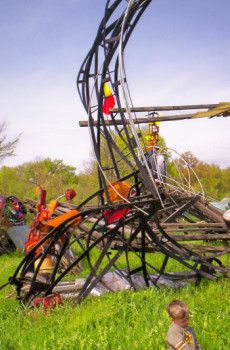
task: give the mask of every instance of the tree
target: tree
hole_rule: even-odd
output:
[[[194,170],[202,184],[204,191],[206,195],[219,200],[225,197],[229,196],[230,192],[229,188],[230,174],[230,168],[222,169],[218,166],[214,164],[208,164],[203,162],[198,159],[189,151],[182,153],[182,158],[186,161],[184,162],[181,158],[176,160],[177,167],[183,175],[187,178],[190,167]],[[200,191],[200,186],[194,173],[190,171],[190,178],[192,187],[198,191]],[[179,180],[177,173],[173,174],[175,179]]]
[[[70,184],[77,184],[78,182],[78,176],[75,172],[76,168],[72,166],[64,164],[62,159],[60,160],[56,159],[52,161],[49,157],[45,159],[37,163],[39,163],[39,167],[43,168],[47,171],[50,176],[59,175],[62,179],[63,183],[67,185]]]
[[[16,167],[7,167],[3,166],[0,171],[0,189],[5,192],[0,194],[5,196],[14,195],[23,201],[27,197],[37,199],[35,191],[37,184],[42,186],[47,192],[47,202],[60,196],[63,195],[68,188],[72,188],[77,191],[79,180],[79,176],[75,174],[74,170],[75,168],[71,166],[63,164],[63,161],[55,160],[53,161],[48,158],[43,160],[37,160],[34,162],[28,162]]]
[[[20,134],[15,140],[11,141],[8,141],[6,140],[7,136],[5,133],[6,129],[6,122],[4,121],[0,123],[0,163],[7,157],[13,156],[14,154],[15,149],[20,137]]]
[[[183,161],[182,159],[179,159],[177,162],[177,164],[180,168],[185,169],[187,168],[187,164],[190,168],[196,168],[200,163],[200,161],[189,151],[187,151],[182,154]]]

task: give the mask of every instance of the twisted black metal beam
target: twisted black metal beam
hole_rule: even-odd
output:
[[[222,272],[226,271],[223,266],[214,266],[211,262],[224,253],[217,254],[207,257],[203,257],[183,247],[170,237],[162,228],[158,219],[158,214],[161,204],[155,189],[144,166],[137,156],[130,127],[126,122],[125,116],[121,109],[118,46],[122,50],[122,54],[135,27],[151,0],[130,0],[127,11],[124,5],[128,5],[125,0],[107,0],[105,12],[92,47],[81,66],[77,81],[78,90],[83,104],[88,114],[90,131],[93,145],[99,166],[99,176],[100,190],[93,194],[79,205],[78,210],[83,210],[77,215],[69,219],[54,229],[33,248],[22,261],[8,282],[17,286],[18,296],[28,305],[39,291],[48,296],[54,288],[67,274],[73,267],[86,258],[91,271],[79,296],[78,302],[82,301],[92,290],[110,268],[114,266],[121,255],[125,252],[128,271],[128,278],[132,286],[131,276],[137,272],[142,272],[147,287],[150,280],[156,285],[158,278],[162,275],[167,276],[166,269],[169,258],[176,260],[199,275],[213,279],[213,271]],[[49,282],[45,284],[38,284],[37,277],[41,265],[48,254],[52,254],[52,249],[58,241],[71,227],[72,220],[81,216],[83,223],[91,215],[100,216],[96,222],[87,234],[87,246],[81,255],[57,277],[58,268],[61,258],[68,243],[68,234],[64,243],[63,248],[57,256],[57,261]],[[107,182],[101,151],[103,136],[109,152],[114,172],[115,179],[123,181],[132,179],[137,193],[136,197],[118,204],[110,204],[107,188]],[[116,132],[121,141],[123,146],[119,147],[110,129],[106,124],[103,112],[103,88],[105,81],[110,84],[118,106],[120,110],[119,119],[124,122],[120,130],[117,125],[116,120],[117,114],[113,114],[109,117]],[[127,209],[127,206],[130,210],[129,216],[118,221],[112,229],[104,218],[104,223],[101,227],[101,221],[104,217],[103,212],[106,210]],[[149,263],[146,253],[146,240],[150,244],[153,250],[163,253],[165,257],[159,270]],[[34,263],[38,258],[42,258],[34,272],[28,292],[22,293],[23,283],[26,279],[26,274],[33,269]],[[90,260],[90,252],[100,244],[106,242],[100,253],[97,262],[93,265]],[[98,195],[101,200],[100,206],[86,210],[82,209],[90,200]],[[153,215],[162,236],[160,239],[153,231],[149,222]],[[117,253],[109,259],[109,251],[115,239],[121,244],[117,249]],[[129,259],[129,253],[134,254],[140,263],[140,267],[132,268]],[[122,178],[119,165],[123,160],[129,169],[128,175]],[[139,234],[141,240],[140,255],[132,244]],[[132,228],[129,237],[122,236],[119,231],[128,226]],[[36,250],[42,246],[47,240],[49,242],[43,252],[36,256]],[[159,273],[159,277],[152,281],[150,274],[151,269]],[[99,272],[103,259],[108,256],[108,264]],[[124,7],[118,18],[112,19],[122,5]],[[102,234],[91,243],[94,231]],[[172,208],[173,202],[169,200],[165,210]],[[103,193],[107,194],[107,203],[104,205]],[[192,199],[188,198],[185,204],[189,206]],[[98,124],[94,127],[94,119]]]
[[[100,187],[103,187],[109,201],[107,190],[107,185],[101,151],[102,136],[103,134],[109,153],[115,175],[117,179],[121,178],[120,170],[118,165],[120,158],[125,162],[132,172],[138,169],[139,173],[138,175],[145,185],[155,198],[157,198],[156,191],[142,163],[137,156],[133,144],[133,136],[127,124],[123,113],[119,113],[119,117],[123,122],[122,131],[116,126],[116,116],[112,115],[111,119],[118,136],[126,147],[125,151],[118,147],[117,143],[111,135],[111,131],[105,123],[105,118],[103,114],[104,82],[110,83],[117,105],[121,108],[119,88],[120,83],[119,79],[118,48],[123,25],[122,50],[125,48],[132,33],[135,27],[146,8],[150,4],[151,0],[143,0],[133,1],[127,14],[125,8],[120,16],[113,21],[113,16],[119,6],[126,4],[125,0],[117,0],[115,1],[107,1],[104,17],[101,22],[94,42],[80,69],[77,80],[77,86],[83,104],[88,114],[90,132],[94,150],[99,166],[99,181]],[[127,151],[132,155],[132,163],[129,156],[127,157]],[[94,120],[97,120],[97,127],[94,126]],[[123,21],[126,12],[126,18],[125,25]],[[99,59],[103,54],[103,59]]]
[[[87,279],[78,299],[79,303],[86,298],[96,285],[116,262],[123,253],[127,254],[127,265],[128,276],[142,271],[147,287],[150,281],[156,285],[157,279],[153,281],[150,275],[152,270],[160,275],[168,276],[166,272],[166,268],[169,258],[176,260],[186,267],[193,271],[198,275],[211,279],[216,279],[210,271],[224,273],[226,269],[222,266],[213,265],[211,261],[216,259],[221,253],[213,255],[209,257],[203,257],[180,245],[168,235],[165,232],[160,225],[156,212],[153,205],[154,199],[150,201],[140,201],[141,198],[135,198],[133,203],[121,203],[114,205],[99,207],[83,211],[74,217],[70,218],[54,229],[33,248],[20,263],[14,274],[9,280],[10,284],[16,285],[19,298],[27,305],[30,305],[32,300],[41,292],[46,296],[52,293],[53,288],[76,266],[87,257],[91,273]],[[87,234],[87,239],[88,243],[85,249],[82,253],[65,271],[58,275],[58,268],[66,243],[58,256],[57,262],[50,280],[47,284],[37,283],[37,276],[39,273],[39,268],[48,254],[52,254],[52,249],[57,242],[59,238],[66,234],[71,225],[71,221],[81,216],[83,221],[93,214],[98,215],[102,220],[104,210],[114,208],[126,209],[128,205],[132,209],[128,217],[118,221],[113,228],[104,221],[104,225],[98,220],[99,227],[96,222]],[[146,248],[145,243],[147,239],[154,249],[164,254],[165,258],[160,269],[156,268],[147,261],[146,254]],[[118,253],[110,259],[108,259],[107,265],[103,265],[103,270],[99,273],[98,272],[104,258],[108,253],[115,238],[122,244],[118,248]],[[29,290],[25,293],[21,291],[27,272],[30,272],[35,260],[41,258],[39,265],[34,271]],[[89,255],[95,247],[104,242],[104,246],[99,255],[97,262],[93,265],[89,260]],[[149,221],[153,214],[159,230],[162,234],[161,238],[154,234],[150,225]],[[139,233],[141,234],[141,248],[140,255],[138,255],[132,243]],[[129,257],[130,253],[136,255],[136,260],[140,262],[140,267],[134,269],[130,266]],[[44,252],[35,258],[34,255],[37,249],[43,245],[48,239],[51,243],[45,248]],[[119,230],[127,226],[132,227],[129,237],[122,237]],[[147,210],[147,216],[139,212],[135,207],[138,202]],[[103,232],[93,243],[90,243],[94,231]]]

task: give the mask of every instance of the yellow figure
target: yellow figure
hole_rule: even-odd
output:
[[[160,126],[160,120],[159,122],[155,122],[155,125]],[[162,115],[158,115],[159,119],[161,116]]]
[[[104,93],[105,97],[109,97],[108,96],[112,95],[112,92],[107,83],[104,83]]]

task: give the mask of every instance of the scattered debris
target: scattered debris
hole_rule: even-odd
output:
[[[14,244],[16,248],[22,249],[23,250],[25,246],[24,245],[27,239],[27,236],[29,232],[29,227],[26,225],[21,225],[15,226],[15,225],[13,226],[7,230],[7,233],[10,238]]]
[[[27,212],[26,208],[19,199],[14,196],[10,196],[6,197],[4,196],[0,196],[0,218],[1,222],[0,235],[0,254],[10,253],[11,252],[18,248],[22,249],[26,240],[26,236],[29,230],[26,224],[26,216]]]
[[[128,270],[113,270],[104,275],[100,282],[98,282],[89,295],[96,296],[100,296],[105,293],[116,292],[123,290],[138,290],[146,287],[145,281],[142,274],[135,274],[129,277],[128,276]],[[54,288],[50,296],[40,298],[33,301],[33,305],[36,307],[43,305],[45,309],[51,307],[62,304],[64,300],[72,300],[77,299],[88,277],[84,278],[78,278],[72,281],[61,281]],[[179,288],[186,287],[189,283],[196,284],[198,276],[194,272],[189,271],[185,272],[181,272],[176,274],[170,274],[173,276],[173,280],[169,278],[163,277],[158,274],[151,275],[151,279],[157,281],[157,286],[160,288]],[[156,288],[155,284],[150,281],[150,286]],[[38,277],[37,282],[42,280],[42,278]],[[27,282],[29,284],[29,278]],[[31,279],[32,275],[30,275]]]

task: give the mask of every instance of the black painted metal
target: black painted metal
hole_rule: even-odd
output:
[[[96,222],[84,232],[84,228],[78,233],[79,241],[86,240],[86,244],[81,244],[84,252],[64,271],[57,276],[58,269],[62,255],[69,239],[68,231],[71,227],[72,218],[67,220],[58,227],[54,229],[33,248],[22,261],[10,279],[10,283],[17,285],[18,295],[26,305],[30,305],[40,289],[41,295],[46,296],[52,293],[53,288],[80,262],[87,260],[91,271],[78,297],[79,303],[86,298],[95,286],[111,268],[118,268],[118,260],[124,254],[128,272],[127,277],[132,288],[132,275],[138,272],[143,274],[146,286],[157,283],[160,276],[170,276],[167,272],[166,268],[170,259],[176,260],[197,275],[215,280],[215,272],[225,273],[226,269],[222,266],[212,264],[221,253],[213,254],[210,258],[197,254],[178,243],[163,230],[161,222],[173,222],[185,213],[195,213],[199,219],[202,215],[191,206],[200,198],[198,196],[184,193],[178,196],[168,195],[162,187],[156,190],[143,162],[139,159],[134,146],[133,135],[122,108],[120,92],[118,48],[123,27],[122,54],[135,27],[151,0],[132,0],[128,3],[124,0],[107,0],[104,16],[99,26],[95,40],[80,69],[77,80],[77,85],[81,100],[88,115],[89,125],[93,147],[98,163],[98,169],[100,190],[93,194],[78,206],[80,214],[75,217],[81,216],[81,223],[88,223],[90,218],[94,217]],[[63,234],[67,237],[63,248],[60,253],[56,255],[57,259],[55,267],[50,280],[46,283],[38,284],[39,267]],[[132,182],[132,187],[136,192],[136,196],[117,203],[111,203],[107,189],[108,181],[127,180]],[[104,97],[104,82],[109,83],[120,112],[105,117],[102,112]],[[108,224],[104,216],[104,211],[109,210],[125,209],[130,208],[129,214],[116,222],[112,226]],[[33,270],[35,252],[47,239],[51,239],[50,244],[39,257],[42,258],[37,269]],[[161,266],[155,267],[147,255],[149,250],[161,253],[165,256]],[[34,272],[28,292],[21,291],[27,272]],[[99,197],[98,207],[84,210],[84,208],[91,199]],[[110,156],[110,162],[109,166],[104,162],[102,148],[105,144]],[[95,249],[99,249],[99,255],[96,263],[92,263],[90,253]],[[162,236],[153,232],[153,220]],[[155,280],[150,277],[152,272],[159,273],[159,277]],[[123,178],[121,164],[128,167]],[[112,123],[113,129],[104,122],[108,118]],[[137,264],[133,266],[130,256],[135,257]],[[124,124],[120,127],[115,123],[117,119]],[[110,257],[112,250],[118,251]],[[105,257],[109,261],[104,264]],[[106,200],[102,196],[106,193]],[[120,14],[116,17],[120,9]],[[111,177],[111,168],[113,172]]]

